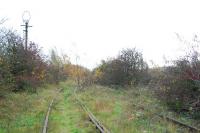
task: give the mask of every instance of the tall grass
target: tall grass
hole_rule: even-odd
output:
[[[53,97],[54,93],[55,86],[51,85],[47,85],[40,88],[38,89],[38,93],[29,93],[25,92],[15,93],[10,93],[0,100],[0,133],[31,133],[40,132],[43,120],[44,120],[44,116],[46,112],[50,99]]]
[[[109,129],[113,132],[118,133],[163,133],[167,132],[171,133],[186,132],[190,132],[186,129],[178,126],[163,119],[157,116],[159,114],[170,115],[174,118],[181,119],[176,114],[169,111],[166,106],[161,103],[161,102],[154,98],[153,94],[146,88],[130,88],[112,89],[107,87],[99,86],[91,86],[83,91],[79,91],[79,96],[82,100],[91,110],[102,123]],[[187,118],[187,123],[190,124],[193,122]]]
[[[69,82],[64,82],[56,86],[50,85],[38,89],[38,93],[29,93],[25,92],[17,93],[10,93],[0,100],[0,133],[35,133],[41,131],[45,115],[50,101],[55,95],[55,88],[63,88],[63,91],[57,95],[50,115],[48,129],[48,133],[59,133],[63,132],[78,133],[92,133],[96,132],[94,125],[90,123],[87,115],[78,105],[73,95],[74,82],[68,81]],[[102,123],[113,133],[167,133],[165,132],[174,133],[179,132],[184,133],[189,131],[165,120],[156,115],[160,113],[172,117],[193,125],[193,121],[185,117],[179,116],[174,113],[169,111],[161,102],[154,98],[153,94],[146,88],[131,88],[127,89],[121,88],[117,89],[113,89],[106,87],[94,85],[78,92],[79,97]]]
[[[38,89],[38,93],[30,93],[26,92],[16,93],[10,93],[4,98],[0,100],[0,133],[37,133],[41,132],[41,131],[48,106],[50,102],[55,95],[58,88],[63,88],[63,91],[57,94],[53,105],[49,119],[48,128],[48,133],[59,133],[64,132],[77,133],[81,132],[82,133],[91,133],[96,132],[95,127],[89,121],[88,117],[85,113],[76,102],[76,101],[73,95],[74,82],[68,81],[55,86],[53,85],[47,85],[43,87]]]
[[[61,83],[60,86],[63,90],[57,97],[56,100],[56,102],[50,116],[49,121],[49,127],[48,132],[51,133],[63,133],[67,132],[72,133],[92,133],[96,132],[94,125],[92,125],[89,121],[87,114],[82,109],[79,105],[74,97],[74,92],[73,94],[74,88],[74,86],[72,82],[64,82],[66,83]]]

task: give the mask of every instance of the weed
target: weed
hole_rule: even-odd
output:
[[[176,133],[180,131],[185,132],[190,132],[186,129],[183,129],[178,126],[163,119],[158,116],[160,113],[173,116],[173,118],[181,119],[183,117],[178,117],[176,114],[169,111],[166,106],[156,99],[155,99],[153,94],[149,90],[145,88],[141,88],[137,87],[137,88],[126,89],[120,88],[116,89],[100,86],[93,86],[89,87],[83,91],[79,91],[78,95],[82,100],[102,123],[110,130],[116,133],[154,133],[162,133],[167,132],[172,133]],[[190,120],[184,117],[187,121],[191,121]],[[191,122],[186,122],[189,123]]]

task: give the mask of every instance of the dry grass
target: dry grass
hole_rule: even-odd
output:
[[[78,92],[78,95],[82,100],[90,109],[94,114],[111,132],[118,133],[185,133],[189,132],[189,131],[165,120],[160,118],[156,114],[160,113],[169,115],[170,116],[191,124],[194,122],[184,117],[179,116],[172,112],[168,111],[164,105],[154,98],[152,93],[148,90],[144,88],[112,89],[107,87],[97,86],[92,86],[84,90]],[[88,117],[76,102],[76,101],[73,95],[74,82],[69,82],[62,83],[58,86],[47,86],[40,89],[37,94],[25,93],[27,92],[19,93],[11,93],[6,95],[6,97],[0,100],[0,133],[31,133],[40,132],[42,127],[45,115],[50,101],[55,94],[55,88],[64,88],[63,92],[59,93],[56,98],[49,120],[49,127],[48,131],[51,133],[62,133],[66,132],[75,133],[92,133],[96,132],[94,126],[88,121]]]
[[[79,96],[82,100],[91,110],[100,121],[109,129],[113,132],[118,133],[146,133],[163,133],[167,132],[172,133],[185,133],[189,132],[187,129],[180,127],[157,116],[157,114],[161,114],[170,115],[177,119],[181,116],[177,116],[176,114],[169,111],[167,109],[161,102],[154,98],[153,94],[149,90],[145,88],[140,88],[112,89],[107,87],[99,86],[93,86],[89,87],[83,91],[79,91]],[[188,119],[188,123],[192,124],[192,121]]]
[[[0,133],[31,133],[40,132],[43,120],[50,100],[54,95],[55,89],[56,87],[52,85],[47,85],[41,88],[38,88],[38,93],[29,93],[25,92],[17,93],[10,93],[6,95],[6,97],[0,100]]]

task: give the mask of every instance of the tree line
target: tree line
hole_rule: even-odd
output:
[[[179,113],[183,113],[184,112],[188,114],[192,117],[196,119],[200,119],[200,54],[196,45],[196,42],[191,42],[189,46],[190,46],[190,50],[181,57],[174,60],[168,61],[165,66],[161,67],[153,67],[149,68],[147,62],[145,62],[143,58],[142,53],[135,48],[131,49],[124,49],[115,57],[107,60],[103,60],[100,65],[93,70],[95,82],[103,85],[132,86],[145,85],[155,93],[155,96],[169,107],[169,109],[173,110]]]
[[[136,47],[132,49],[125,49],[121,51],[119,55],[115,58],[108,59],[107,61],[103,60],[100,65],[96,68],[94,70],[94,74],[96,82],[107,85],[113,84],[114,85],[136,85],[141,83],[143,84],[148,82],[148,76],[147,78],[148,69],[148,65],[144,60],[141,52],[137,51]]]
[[[41,49],[38,44],[34,43],[35,42],[30,42],[27,49],[25,49],[23,37],[22,39],[16,32],[6,29],[1,29],[0,32],[0,96],[3,96],[3,93],[10,91],[16,92],[21,91],[29,91],[36,92],[38,87],[47,83],[58,83],[63,80],[70,78],[77,80],[81,75],[85,75],[89,70],[85,68],[78,65],[72,65],[67,55],[62,55],[60,56],[56,50],[52,49],[49,56],[43,54]]]
[[[80,88],[83,88],[94,83],[104,85],[113,86],[132,86],[145,85],[154,92],[158,99],[164,102],[171,109],[178,112],[186,112],[194,118],[200,118],[200,54],[197,47],[192,46],[190,51],[180,58],[170,61],[170,63],[162,67],[149,67],[147,62],[144,60],[142,52],[141,52],[135,48],[129,48],[121,50],[117,56],[106,60],[102,60],[101,64],[92,70],[90,70],[82,66],[73,64],[70,61],[69,57],[65,54],[60,56],[56,50],[51,50],[50,55],[48,56],[43,54],[41,49],[35,42],[30,42],[27,49],[25,49],[23,39],[15,32],[5,29],[1,29],[0,32],[0,95],[3,96],[3,92],[8,91],[12,91],[16,92],[21,91],[29,91],[36,92],[38,87],[46,83],[58,83],[69,78],[77,82]]]

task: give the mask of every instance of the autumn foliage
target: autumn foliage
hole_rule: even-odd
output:
[[[41,50],[42,49],[38,47],[38,45],[33,42],[30,42],[27,49],[25,49],[23,41],[23,39],[18,35],[15,32],[7,30],[1,30],[0,33],[0,80],[1,90],[5,90],[5,89],[13,91],[18,91],[30,89],[30,90],[35,91],[38,86],[46,82],[57,83],[59,80],[66,79],[66,75],[64,75],[63,71],[64,61],[58,55],[54,50],[52,50],[50,58],[42,54]]]
[[[101,84],[108,85],[137,85],[141,83],[143,84],[148,82],[149,79],[148,78],[147,71],[148,73],[148,66],[146,62],[143,59],[142,53],[140,52],[135,48],[133,49],[125,49],[121,51],[119,55],[115,58],[112,58],[106,61],[102,61],[100,65],[96,68],[94,69],[94,73],[95,81]]]

